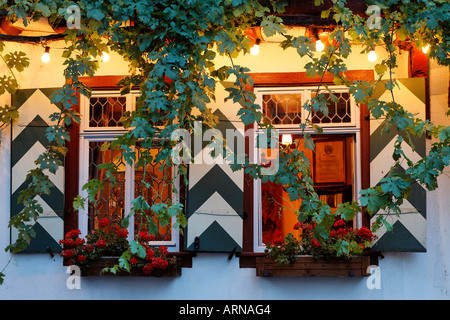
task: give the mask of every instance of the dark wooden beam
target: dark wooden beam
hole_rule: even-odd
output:
[[[332,17],[326,18],[321,18],[321,12],[330,8],[332,4],[330,0],[325,0],[325,3],[319,6],[314,5],[314,0],[289,0],[284,13],[278,15],[283,19],[283,23],[289,26],[312,27],[324,27],[335,26],[336,22]],[[348,8],[352,10],[355,14],[364,15],[367,9],[367,5],[364,0],[348,0],[346,6]]]
[[[297,14],[295,15],[279,15],[283,20],[283,24],[287,26],[310,27],[328,27],[335,26],[336,22],[334,19],[330,18],[325,19],[320,17],[320,15],[304,14]]]
[[[43,36],[26,36],[14,35],[0,34],[0,41],[16,42],[29,43],[38,43],[42,42],[55,41],[64,39],[65,35],[66,34],[54,34]]]

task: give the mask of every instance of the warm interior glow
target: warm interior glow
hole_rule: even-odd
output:
[[[426,54],[427,54],[430,48],[430,45],[429,44],[422,47],[422,49],[423,53]]]

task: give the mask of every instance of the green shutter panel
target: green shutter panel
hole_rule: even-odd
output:
[[[19,108],[19,119],[13,123],[11,130],[11,217],[23,211],[23,205],[17,202],[20,191],[27,188],[26,177],[29,171],[37,167],[34,162],[49,144],[45,134],[48,127],[51,123],[49,115],[60,110],[57,106],[51,103],[49,97],[57,89],[51,88],[43,89],[28,89],[18,90],[12,98],[12,104]],[[63,239],[64,228],[63,223],[64,195],[64,168],[60,168],[55,174],[47,173],[55,186],[49,196],[45,195],[36,199],[41,204],[43,211],[35,222],[31,222],[32,228],[36,233],[36,237],[32,238],[31,243],[24,252],[47,252],[49,249],[53,251],[60,251],[59,239]],[[11,244],[17,239],[17,229],[11,228]]]
[[[187,191],[186,217],[188,222],[185,234],[185,249],[191,251],[226,252],[240,252],[242,248],[243,218],[243,171],[232,171],[228,164],[215,164],[199,163],[201,155],[200,150],[204,153],[209,152],[210,148],[208,146],[210,139],[204,138],[208,141],[202,141],[201,148],[195,146],[195,137],[191,135],[191,147],[194,151],[195,163],[189,165],[189,183]],[[225,139],[228,129],[239,135],[235,140],[243,139],[243,130],[237,131],[235,126],[236,122],[230,121],[218,108],[214,113],[219,119],[218,129]]]
[[[379,251],[390,252],[426,252],[426,228],[427,206],[426,189],[417,183],[412,186],[411,195],[402,206],[402,214],[398,217],[394,215],[386,220],[393,226],[393,232],[388,232],[384,227],[377,233],[378,239],[372,248]],[[382,132],[381,120],[370,120],[370,180],[371,186],[377,185],[382,178],[386,176],[394,162],[392,156],[394,145],[399,133],[392,129],[389,133]],[[421,119],[425,119],[426,106],[425,83],[425,78],[409,78],[398,80],[399,86],[394,89],[395,101]],[[426,155],[426,135],[413,140],[414,150],[410,146],[405,136],[401,146],[405,153],[414,163]],[[381,82],[376,89],[374,97],[384,101],[392,101],[391,94],[384,86],[386,82]],[[406,163],[405,167],[399,166],[395,168],[398,172],[404,172],[406,168]]]

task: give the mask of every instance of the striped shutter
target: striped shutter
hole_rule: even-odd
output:
[[[186,216],[188,222],[185,237],[185,249],[191,251],[226,252],[240,252],[242,248],[243,218],[243,171],[232,172],[228,164],[207,164],[199,158],[210,152],[209,141],[206,137],[201,146],[194,155],[195,163],[189,165],[189,183],[187,193]],[[243,127],[236,131],[236,124],[241,120],[231,121],[221,110],[237,110],[231,101],[223,103],[225,108],[216,109],[214,113],[220,119],[217,128],[226,139],[227,129],[242,135],[239,139],[243,138]],[[225,94],[223,82],[216,91],[217,101],[220,101],[221,94]],[[196,152],[195,137],[191,138],[191,148]]]
[[[384,227],[379,230],[377,242],[371,247],[375,250],[387,252],[426,252],[426,224],[427,206],[426,189],[417,183],[412,186],[410,197],[402,204],[402,213],[399,217],[393,216],[386,219],[393,227],[393,232],[388,232]],[[395,142],[399,133],[392,128],[389,133],[383,132],[380,126],[382,119],[370,120],[370,186],[376,186],[382,178],[386,176],[394,162],[392,158]],[[410,78],[398,80],[399,86],[394,89],[395,101],[419,118],[425,120],[426,105],[425,78]],[[413,140],[414,150],[410,147],[405,135],[402,144],[405,155],[415,162],[419,160],[426,155],[426,135]],[[380,82],[373,96],[383,101],[391,101],[391,92],[384,88],[385,82]],[[404,167],[400,165],[395,169],[399,172],[404,172],[407,167],[406,162]]]
[[[46,130],[51,123],[49,118],[50,114],[61,111],[58,107],[50,102],[49,96],[58,89],[50,88],[43,89],[27,89],[19,90],[12,97],[12,105],[19,108],[19,119],[12,124],[11,131],[11,217],[23,211],[23,205],[17,202],[20,191],[26,189],[27,185],[25,181],[29,171],[37,167],[34,162],[49,144],[45,134]],[[43,207],[43,212],[33,224],[32,229],[36,232],[36,236],[24,252],[47,252],[48,250],[57,251],[61,250],[58,240],[63,239],[64,226],[63,221],[64,197],[64,168],[60,168],[55,174],[47,173],[55,186],[51,191],[51,195],[38,197],[37,201]],[[17,230],[11,229],[11,244],[17,239]]]

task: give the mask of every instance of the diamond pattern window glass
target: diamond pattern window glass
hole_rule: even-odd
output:
[[[127,100],[125,96],[118,97],[94,96],[89,99],[89,127],[95,128],[102,127],[121,127],[120,119],[126,110],[126,106]]]
[[[163,165],[163,164],[152,161],[148,161],[148,163],[134,169],[134,198],[141,196],[151,205],[156,204],[170,204],[172,191],[171,189],[172,173],[171,168]],[[149,226],[158,230],[156,236],[156,241],[170,241],[172,237],[170,225],[162,226],[155,217],[153,211],[150,210],[144,214],[146,219],[139,217],[135,221],[135,233],[144,230],[148,231]],[[138,161],[143,157],[152,159],[157,154],[158,150],[156,147],[149,150],[138,147],[136,149],[137,157]]]
[[[350,94],[347,92],[337,92],[332,94],[334,94],[338,100],[337,102],[332,102],[330,93],[323,93],[327,102],[328,113],[327,117],[326,115],[320,111],[316,112],[312,111],[311,121],[316,124],[333,123],[350,123],[352,119],[351,116],[352,115],[351,108]],[[316,94],[312,94],[313,97]]]
[[[263,95],[263,105],[262,103],[263,112],[269,122],[273,124],[300,124],[302,119],[301,115],[302,95],[300,94],[270,94],[266,95]]]
[[[96,194],[94,203],[90,202],[88,212],[88,227],[89,233],[97,229],[99,220],[106,217],[113,221],[119,221],[124,217],[125,203],[125,163],[120,150],[110,150],[102,151],[101,147],[105,141],[96,141],[94,142],[89,142],[89,180],[97,179],[102,184],[102,188]],[[101,164],[111,163],[113,168],[112,172],[114,177],[113,181],[106,179],[107,169],[101,168]]]
[[[313,110],[309,111],[303,107],[310,102],[312,98],[316,96],[317,88],[307,87],[303,88],[260,88],[256,89],[258,100],[257,101],[261,106],[265,120],[273,125],[281,127],[299,127],[299,124],[311,122],[314,124],[325,126],[355,126],[356,122],[355,111],[356,105],[353,99],[346,89],[338,87],[329,87],[332,93],[322,91],[318,92],[323,95],[327,103],[328,114],[325,114],[320,110],[316,112]]]

